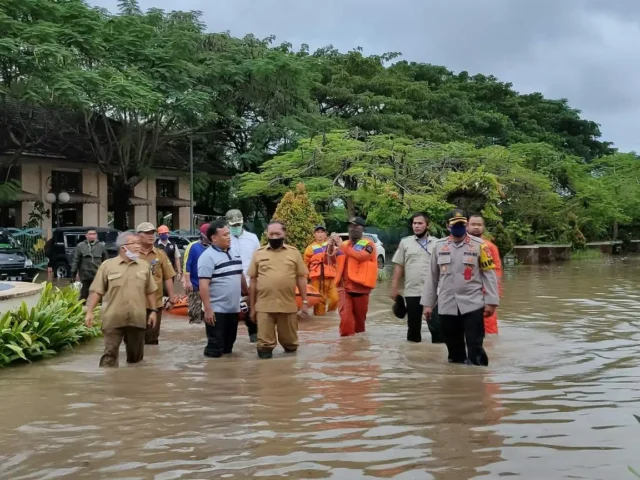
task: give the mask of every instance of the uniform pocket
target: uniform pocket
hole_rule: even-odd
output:
[[[451,255],[438,255],[437,262],[438,266],[440,270],[441,274],[445,274],[445,275],[450,273]]]
[[[121,286],[123,285],[124,281],[124,279],[122,273],[112,273],[107,275],[107,280],[110,286],[116,287]]]

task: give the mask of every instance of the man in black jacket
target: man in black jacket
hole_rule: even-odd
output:
[[[101,264],[109,258],[107,249],[104,243],[97,240],[97,231],[93,229],[86,231],[86,239],[77,245],[74,258],[71,269],[71,278],[81,281],[82,285],[80,293],[80,299],[87,300],[89,293],[89,289]]]

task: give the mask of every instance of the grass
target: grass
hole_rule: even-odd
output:
[[[574,260],[578,261],[585,260],[590,260],[601,259],[604,255],[599,249],[593,248],[589,248],[582,250],[573,250],[571,253],[570,260]]]

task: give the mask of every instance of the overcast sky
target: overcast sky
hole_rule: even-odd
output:
[[[273,34],[279,42],[308,43],[312,49],[330,44],[344,51],[359,46],[369,55],[393,51],[402,52],[404,59],[443,65],[452,70],[496,75],[500,80],[512,82],[517,90],[524,93],[538,91],[551,98],[567,97],[572,106],[581,110],[584,117],[600,124],[604,140],[613,141],[619,149],[640,151],[638,132],[640,112],[640,56],[640,0],[182,0],[178,2],[167,0],[138,0],[144,10],[151,7],[201,11],[209,31],[229,31],[236,36],[252,33],[261,38]],[[88,0],[92,4],[115,11],[118,0]]]

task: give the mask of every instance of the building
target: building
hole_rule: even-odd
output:
[[[20,151],[19,159],[14,166],[10,158],[17,151],[12,135],[0,134],[0,173],[0,182],[14,180],[21,185],[17,197],[0,199],[0,227],[19,228],[28,223],[35,206],[40,202],[51,214],[42,218],[39,227],[48,232],[57,226],[113,226],[113,190],[110,186],[108,176],[78,148],[70,148],[64,138],[67,133],[60,133],[63,123],[55,114],[42,109],[30,110],[22,107],[15,101],[6,101],[2,104],[0,121],[9,127],[25,125],[34,111],[38,120],[29,124],[29,134],[37,140],[33,142],[34,147],[27,147]],[[172,230],[189,230],[191,225],[190,210],[190,186],[188,154],[178,155],[174,152],[158,160],[135,187],[129,202],[127,221],[129,229],[146,220],[154,224],[166,223]],[[204,169],[211,178],[222,180],[232,178],[220,168],[210,164],[195,166],[200,173]]]

